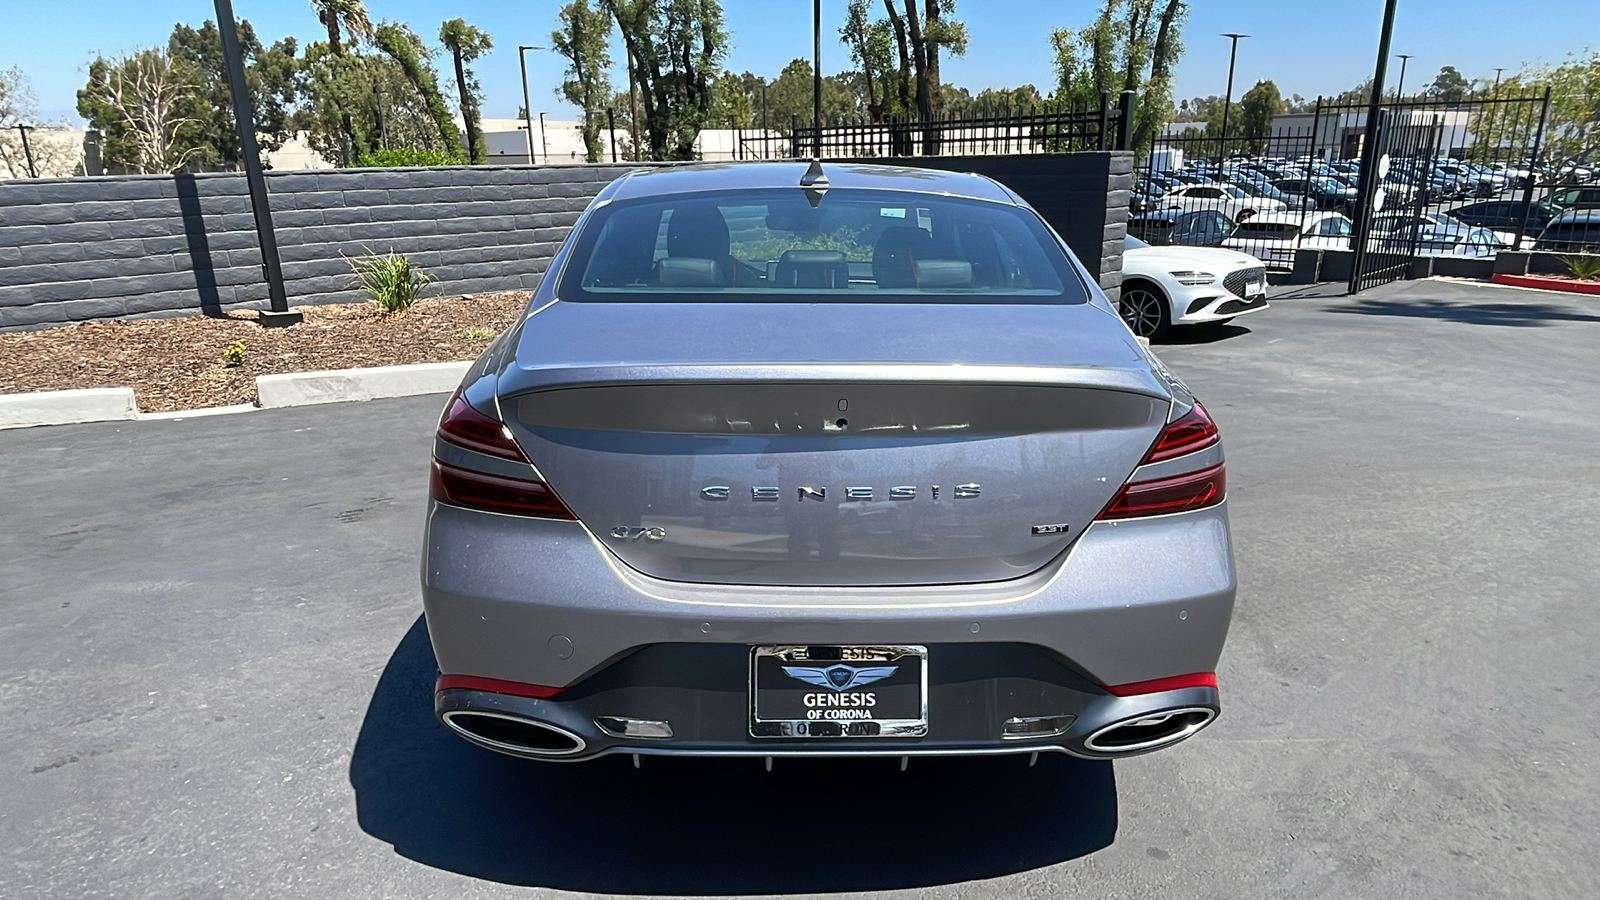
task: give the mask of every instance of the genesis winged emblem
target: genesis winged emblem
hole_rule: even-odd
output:
[[[806,683],[841,691],[874,683],[894,675],[898,666],[862,667],[860,668],[839,664],[828,667],[782,666],[784,673],[791,677]]]

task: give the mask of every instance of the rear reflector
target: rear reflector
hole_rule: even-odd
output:
[[[1105,686],[1105,690],[1116,696],[1128,696],[1153,693],[1195,687],[1206,687],[1217,688],[1218,684],[1215,674],[1211,672],[1199,672],[1132,683]]]
[[[1156,480],[1124,484],[1098,518],[1103,520],[1161,515],[1201,509],[1221,503],[1225,496],[1226,490],[1224,467],[1219,464],[1197,472]]]
[[[436,501],[466,508],[513,515],[570,520],[576,518],[549,487],[541,481],[506,477],[455,467],[436,459],[432,461],[431,492]]]
[[[446,442],[480,453],[521,462],[529,462],[504,424],[480,412],[457,393],[451,400],[438,426],[438,437]]]
[[[441,674],[436,681],[435,693],[450,689],[467,689],[533,698],[546,698],[554,696],[562,691],[562,687],[552,687],[476,676],[455,674]]]
[[[1196,400],[1189,412],[1166,426],[1148,451],[1141,465],[1162,461],[1195,452],[1216,443],[1219,439],[1218,429],[1202,405]]]

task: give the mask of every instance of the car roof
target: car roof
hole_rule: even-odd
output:
[[[685,193],[799,187],[801,178],[808,170],[810,161],[752,162],[730,162],[652,167],[632,172],[619,179],[610,195],[613,200],[633,199]],[[982,175],[921,168],[824,161],[821,166],[831,188],[895,190],[947,195],[1012,204],[1016,204],[1015,196],[995,181]]]
[[[1600,223],[1600,209],[1571,209],[1562,212],[1550,222],[1551,227],[1559,224],[1588,223]]]
[[[1247,227],[1256,223],[1301,225],[1302,214],[1298,212],[1262,212],[1245,220],[1241,225]],[[1340,213],[1328,212],[1303,214],[1304,224],[1309,224],[1329,218],[1342,217]]]

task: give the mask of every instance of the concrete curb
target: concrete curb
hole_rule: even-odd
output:
[[[137,409],[132,388],[114,388],[83,389],[0,395],[0,429],[45,425],[108,421],[131,420],[137,417]]]
[[[263,408],[276,408],[324,403],[374,399],[450,392],[462,381],[472,362],[454,362],[267,375],[257,377],[257,404]]]
[[[34,426],[130,420],[176,420],[244,412],[262,408],[275,408],[451,392],[463,379],[472,361],[450,362],[268,375],[256,377],[258,403],[154,413],[139,413],[132,388],[127,387],[0,394],[0,430]]]

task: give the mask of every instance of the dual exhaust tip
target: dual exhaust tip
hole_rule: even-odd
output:
[[[561,758],[581,754],[588,746],[582,737],[562,727],[524,717],[494,711],[474,710],[451,710],[441,715],[445,724],[464,738],[487,749],[516,756],[540,758]],[[1090,754],[1103,757],[1128,756],[1152,751],[1186,739],[1210,724],[1216,716],[1216,709],[1195,706],[1147,713],[1113,722],[1094,731],[1082,744]],[[610,721],[601,722],[602,730],[616,737],[671,737],[670,726],[664,733],[644,734]],[[1072,722],[1071,715],[1050,721],[1040,720],[1037,725],[1059,725],[1058,735]],[[615,720],[632,726],[635,720]],[[1026,737],[1043,737],[1037,733]]]

